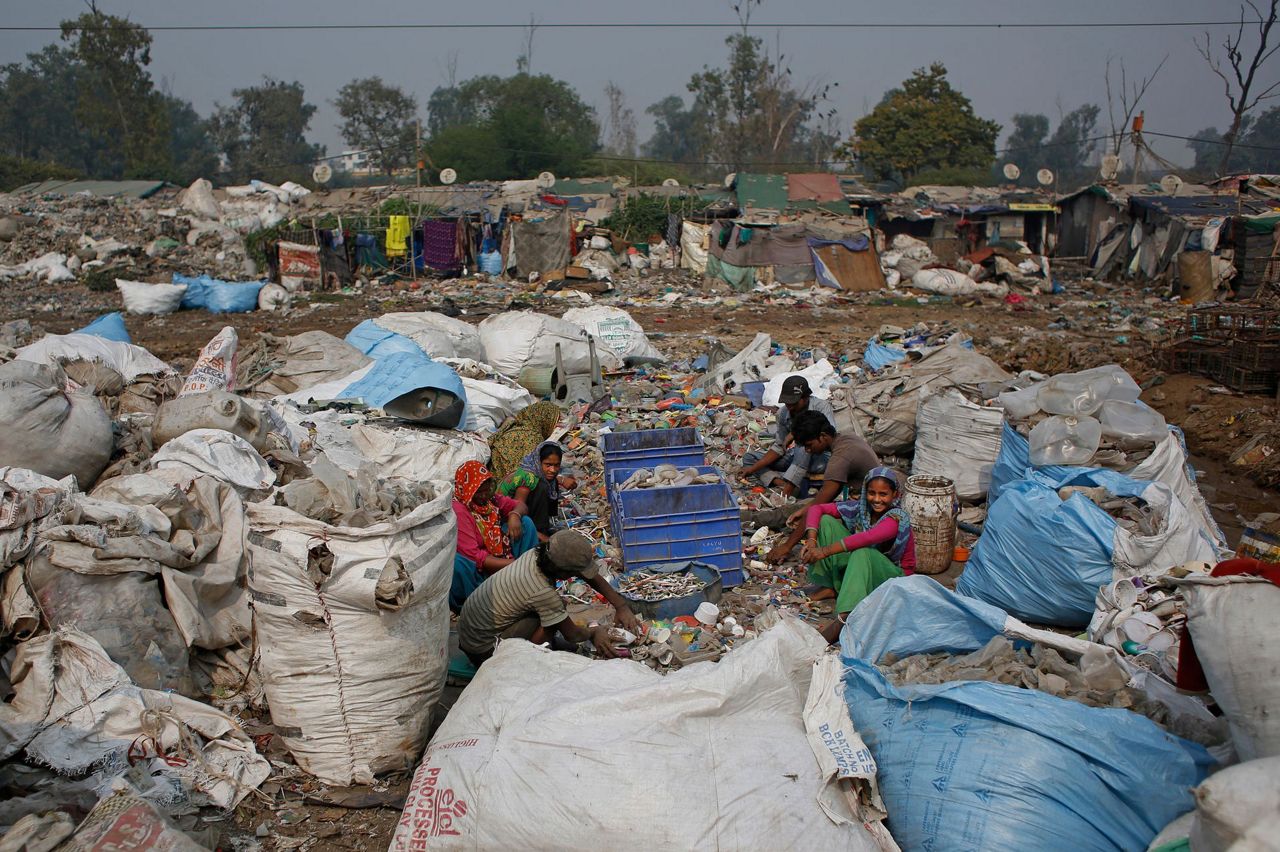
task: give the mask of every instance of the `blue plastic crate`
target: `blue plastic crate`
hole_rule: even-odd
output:
[[[698,430],[692,427],[677,428],[608,433],[600,436],[600,449],[603,457],[606,476],[614,469],[628,468],[632,470],[663,464],[673,464],[680,467],[705,465],[705,448]]]
[[[612,528],[622,550],[623,561],[628,570],[644,566],[691,560],[706,562],[721,570],[726,588],[743,583],[742,542],[740,512],[731,490],[726,483],[618,491],[612,485],[630,474],[620,469],[610,473],[609,498],[612,514]],[[698,466],[699,473],[718,472],[714,467]]]

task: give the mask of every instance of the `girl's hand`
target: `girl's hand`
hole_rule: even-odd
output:
[[[811,564],[819,561],[825,557],[825,548],[820,547],[815,540],[805,540],[800,557],[803,562]]]
[[[508,518],[508,535],[513,542],[518,542],[523,536],[523,530],[521,516],[513,513]]]

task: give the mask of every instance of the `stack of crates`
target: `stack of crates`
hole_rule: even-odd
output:
[[[1246,393],[1273,393],[1280,382],[1280,311],[1264,307],[1227,305],[1210,305],[1189,311],[1185,326],[1166,350],[1167,368],[1171,372],[1187,372],[1209,377],[1235,390]]]
[[[606,491],[611,510],[611,527],[621,549],[626,569],[697,559],[721,570],[725,588],[740,584],[743,580],[741,517],[734,495],[718,470],[705,464],[705,450],[696,428],[679,428],[616,433],[601,435],[601,450],[604,458]],[[717,483],[622,491],[618,487],[638,469],[650,469],[662,464],[697,468],[700,473],[719,473],[723,480]]]

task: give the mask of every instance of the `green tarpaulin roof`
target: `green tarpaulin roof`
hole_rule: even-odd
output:
[[[41,195],[53,195],[68,196],[80,193],[106,197],[130,197],[145,199],[167,187],[178,188],[164,181],[127,180],[123,181],[97,180],[47,180],[40,182],[26,184],[12,191],[12,194],[32,196]]]

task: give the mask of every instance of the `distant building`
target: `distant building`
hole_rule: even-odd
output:
[[[359,176],[366,176],[373,173],[370,157],[368,151],[347,151],[330,161],[335,171],[348,173]]]

